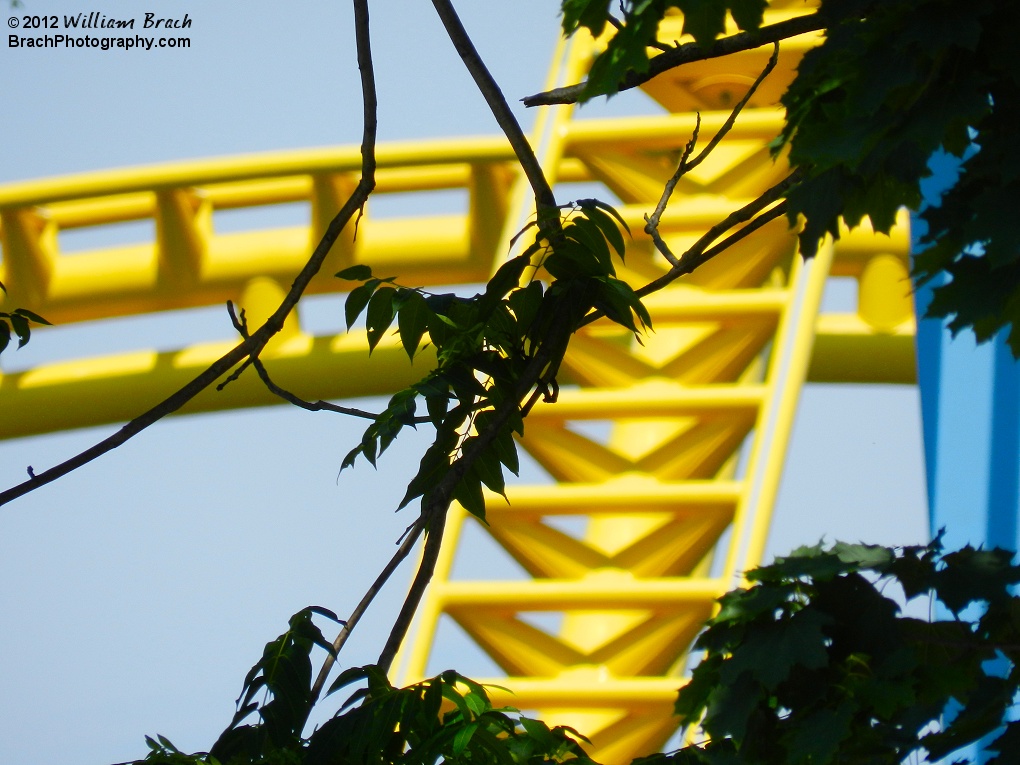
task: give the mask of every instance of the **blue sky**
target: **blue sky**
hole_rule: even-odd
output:
[[[144,755],[143,734],[164,733],[184,749],[205,748],[228,721],[244,674],[292,612],[311,603],[349,612],[410,520],[392,512],[422,444],[409,441],[396,447],[379,474],[364,467],[337,480],[338,463],[360,433],[358,422],[277,408],[168,420],[72,476],[0,510],[0,762],[72,765],[125,760]],[[190,15],[190,50],[26,50],[0,46],[5,77],[0,81],[1,182],[167,160],[358,142],[361,110],[349,3],[159,0],[147,8],[128,0],[99,0],[88,6],[62,0],[28,0],[9,16],[99,11],[112,18]],[[769,550],[779,553],[823,537],[890,543],[919,543],[926,534],[918,404],[914,388],[816,386],[805,392]],[[382,140],[497,132],[427,2],[378,0],[372,4]],[[559,29],[553,0],[466,0],[458,4],[467,27],[511,103],[541,87]],[[74,353],[165,345],[178,337],[231,337],[224,311],[197,311],[171,324],[139,319],[39,334],[21,356],[7,351],[5,366]],[[0,443],[0,481],[6,486],[21,481],[29,464],[39,469],[60,461],[111,432],[102,428]],[[346,650],[348,663],[371,662],[407,579],[403,573]],[[338,302],[314,307],[323,316],[341,315]],[[526,125],[533,116],[517,108]]]

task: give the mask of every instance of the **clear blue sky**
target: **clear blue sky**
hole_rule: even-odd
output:
[[[167,420],[102,460],[0,511],[0,762],[67,765],[121,761],[144,755],[143,734],[164,733],[184,749],[206,748],[229,720],[242,677],[291,612],[311,603],[349,612],[410,518],[391,512],[421,444],[397,446],[381,474],[364,468],[337,481],[338,464],[360,431],[356,422],[279,408]],[[8,16],[98,11],[110,17],[191,16],[190,50],[18,50],[2,45],[0,182],[175,159],[357,142],[360,137],[360,100],[349,2],[156,0],[147,7],[128,0],[99,0],[90,6],[62,0],[28,0]],[[889,543],[919,543],[926,535],[918,405],[914,388],[815,388],[806,392],[798,421],[770,548],[775,553],[825,537]],[[494,124],[443,34],[429,2],[376,0],[371,9],[379,84],[381,139],[495,133]],[[558,32],[554,0],[465,0],[458,4],[470,33],[511,101],[540,89]],[[171,326],[146,320],[42,333],[20,354],[4,354],[6,368],[76,353],[171,345],[182,332],[189,339],[231,336],[226,316],[220,309],[196,312]],[[0,443],[0,484],[19,483],[30,463],[38,469],[57,463],[111,431],[103,428]],[[402,595],[406,572],[395,582],[347,650],[346,663],[373,661],[382,631]],[[324,327],[340,314],[339,302],[315,307]]]

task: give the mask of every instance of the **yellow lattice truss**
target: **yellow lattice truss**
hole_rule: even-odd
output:
[[[907,275],[906,221],[889,237],[851,231],[807,265],[796,254],[796,237],[778,219],[647,302],[656,330],[640,344],[613,325],[595,323],[577,334],[563,363],[559,403],[539,405],[528,419],[522,445],[552,477],[548,484],[510,488],[510,504],[490,497],[486,530],[533,578],[508,581],[465,581],[451,577],[465,514],[451,512],[445,550],[401,664],[399,680],[411,681],[439,669],[428,662],[439,623],[457,624],[507,675],[491,680],[514,691],[507,702],[588,733],[602,762],[621,763],[661,746],[676,728],[670,713],[689,644],[714,603],[762,553],[800,387],[805,381],[910,382],[914,379],[912,312]],[[256,321],[273,311],[325,226],[356,183],[361,153],[354,146],[150,167],[0,186],[0,238],[6,307],[27,306],[57,324],[236,302]],[[410,285],[482,283],[506,258],[510,239],[532,213],[527,190],[505,139],[494,138],[383,145],[379,149],[378,194],[461,190],[469,201],[461,214],[378,220],[371,211],[336,246],[310,292],[336,291],[335,271],[361,261]],[[704,146],[766,63],[771,47],[684,67],[651,81],[645,90],[665,108],[659,116],[585,120],[567,106],[543,112],[532,137],[550,181],[601,183],[616,197],[634,235],[621,276],[638,287],[668,268],[641,231],[701,113]],[[0,436],[7,438],[129,419],[185,383],[231,345],[210,343],[167,352],[146,351],[56,363],[0,376]],[[784,115],[775,105],[814,35],[783,44],[779,65],[712,157],[680,182],[660,230],[674,251],[681,252],[712,225],[786,176],[787,168],[767,151]],[[420,377],[427,357],[412,370],[396,345],[378,349],[369,362],[363,333],[316,337],[304,333],[295,317],[262,355],[276,382],[312,399],[389,393]],[[137,245],[70,254],[60,251],[60,232],[136,221],[149,222],[153,238]],[[216,233],[217,211],[305,203],[309,222],[293,228]],[[189,412],[277,403],[253,375],[193,401]],[[549,87],[582,80],[597,43],[580,39],[557,54]],[[859,310],[847,315],[818,315],[828,275],[856,280]],[[802,3],[774,3],[767,24],[803,11]],[[661,32],[664,40],[680,39],[680,18],[670,18]]]

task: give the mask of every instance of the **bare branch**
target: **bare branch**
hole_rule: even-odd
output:
[[[258,354],[253,354],[226,380],[216,387],[220,390],[236,378],[248,365],[253,366],[262,381],[270,392],[295,406],[312,412],[325,411],[377,421],[381,415],[369,411],[337,405],[320,399],[314,402],[310,402],[283,388],[273,381]],[[233,325],[244,340],[249,337],[244,309],[242,307],[239,317],[235,312],[232,301],[227,301],[227,308]],[[408,420],[414,424],[422,424],[431,422],[431,418],[422,416]]]
[[[405,637],[434,571],[441,547],[442,531],[454,492],[463,477],[506,425],[511,415],[521,411],[520,402],[528,398],[528,411],[556,371],[556,348],[563,347],[576,328],[576,320],[552,322],[554,329],[538,348],[519,379],[513,396],[509,397],[495,409],[494,414],[484,430],[478,433],[471,447],[449,469],[423,502],[423,509],[419,522],[425,525],[428,534],[422,560],[410,590],[404,602],[377,663],[381,668],[388,669]]]
[[[667,273],[635,291],[638,296],[642,297],[660,290],[681,276],[691,272],[698,266],[725,249],[721,245],[725,243],[727,247],[745,237],[765,223],[783,214],[786,209],[785,201],[767,213],[768,218],[757,225],[746,227],[727,239],[718,246],[708,249],[711,244],[726,232],[735,227],[751,220],[782,197],[789,189],[799,181],[800,174],[796,171],[782,181],[769,189],[753,201],[733,212],[710,229],[681,256],[677,265],[672,267]]]
[[[430,517],[424,511],[421,519],[423,524],[414,528],[424,528],[426,536],[421,562],[407,594],[404,603],[378,659],[377,664],[383,672],[388,672],[408,629],[434,573],[441,547],[445,529],[446,509]]]
[[[272,337],[282,329],[285,320],[321,266],[344,227],[362,207],[375,187],[375,150],[377,127],[377,102],[367,27],[367,7],[362,12],[366,23],[358,26],[358,57],[364,96],[364,125],[362,147],[362,176],[356,188],[329,225],[309,259],[299,273],[277,310],[246,340],[221,357],[185,386],[124,426],[116,433],[52,468],[38,473],[27,481],[0,492],[0,505],[4,505],[65,475],[120,446],[162,418],[178,410],[238,364],[260,352]],[[356,15],[366,0],[355,0]]]
[[[656,207],[651,216],[646,216],[646,225],[644,231],[651,237],[656,248],[673,267],[679,266],[679,262],[659,233],[658,228],[661,217],[681,177],[699,165],[707,158],[734,126],[736,119],[765,79],[774,69],[778,62],[779,50],[779,43],[775,42],[773,53],[763,70],[749,88],[745,94],[732,110],[724,123],[701,152],[693,160],[687,161],[697,140],[700,124],[700,113],[698,114],[695,128],[691,139],[684,150],[677,169],[665,185],[664,190]]]
[[[432,0],[450,38],[487,103],[501,129],[507,137],[533,189],[538,207],[552,209],[557,207],[553,192],[527,138],[509,107],[501,90],[483,62],[449,0]]]
[[[777,66],[780,49],[779,42],[775,42],[773,52],[762,71],[739,102],[734,106],[725,122],[697,157],[686,166],[688,171],[694,169],[704,161],[730,131],[734,125],[739,115],[767,77]]]
[[[690,166],[688,160],[696,144],[700,130],[701,122],[701,116],[699,111],[696,115],[696,123],[690,140],[686,145],[683,151],[676,170],[666,183],[662,194],[652,214],[645,216],[646,224],[644,228],[645,233],[651,237],[656,248],[672,266],[677,266],[679,261],[662,238],[658,230],[660,220],[680,178],[688,172]],[[706,156],[703,151],[700,157]]]
[[[375,598],[389,579],[413,548],[424,529],[423,518],[420,518],[409,528],[396,551],[346,621],[333,644],[334,654],[338,654],[345,644],[351,633]],[[328,655],[321,668],[311,689],[311,697],[312,705],[318,699],[324,684],[336,660],[333,655]]]
[[[642,73],[630,72],[620,85],[617,92],[628,90],[639,86],[668,70],[690,63],[724,56],[758,47],[809,32],[821,30],[825,27],[825,21],[816,12],[762,27],[755,31],[743,32],[716,40],[710,47],[704,49],[697,43],[693,42],[680,45],[650,59],[648,71]],[[525,97],[521,101],[528,107],[575,103],[582,99],[588,81]]]
[[[785,199],[778,204],[756,217],[748,224],[697,256],[683,259],[678,272],[674,278],[690,273],[717,255],[722,253],[736,243],[773,220],[787,214],[788,205]],[[639,296],[643,296],[642,288],[636,291]]]

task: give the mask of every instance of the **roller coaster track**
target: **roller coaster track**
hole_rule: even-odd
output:
[[[909,239],[905,220],[888,238],[857,229],[828,244],[808,264],[796,255],[796,239],[784,220],[773,221],[683,280],[647,299],[656,331],[639,344],[615,326],[595,322],[576,334],[562,368],[560,401],[535,407],[521,445],[551,476],[548,484],[510,486],[509,504],[490,496],[486,530],[527,574],[505,581],[464,580],[454,572],[466,517],[451,512],[446,547],[399,668],[401,681],[426,676],[437,632],[458,628],[506,674],[491,681],[514,690],[507,702],[588,733],[602,762],[618,763],[662,745],[676,729],[671,709],[690,643],[717,598],[761,558],[800,389],[804,381],[914,382],[914,319],[907,278]],[[274,310],[325,226],[357,181],[360,150],[349,146],[128,169],[0,186],[0,241],[6,306],[26,306],[59,325],[234,302],[245,308],[253,324]],[[532,212],[523,178],[504,138],[477,138],[380,145],[377,195],[452,192],[467,203],[459,213],[382,219],[371,210],[338,243],[309,292],[336,292],[343,286],[331,275],[356,262],[421,286],[482,284],[506,258],[510,239]],[[620,276],[638,286],[663,273],[667,266],[641,231],[701,112],[701,145],[719,130],[731,107],[765,65],[771,49],[760,49],[667,72],[645,88],[665,111],[650,117],[579,119],[569,105],[544,110],[532,135],[545,171],[566,200],[568,183],[602,184],[615,198],[634,235]],[[0,437],[9,438],[127,420],[186,383],[231,345],[208,343],[162,352],[148,350],[52,363],[0,376]],[[782,113],[774,106],[814,36],[806,35],[783,44],[779,65],[711,157],[682,180],[660,229],[675,252],[785,176],[788,167],[769,156],[768,144],[782,126]],[[369,360],[364,333],[312,337],[294,316],[262,355],[276,382],[309,398],[333,399],[392,392],[418,378],[429,359],[410,367],[396,343],[378,349]],[[298,203],[308,211],[304,226],[218,233],[217,213]],[[62,233],[125,223],[149,227],[148,242],[91,251],[63,252]],[[279,403],[251,374],[220,391],[201,394],[185,411],[205,411]],[[598,43],[579,39],[556,54],[549,87],[581,80]],[[820,314],[822,291],[832,277],[856,281],[857,312]],[[767,22],[795,15],[794,4],[773,3]],[[679,18],[665,20],[663,40],[680,38]]]

